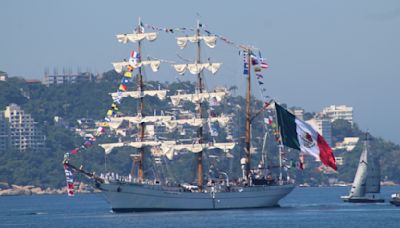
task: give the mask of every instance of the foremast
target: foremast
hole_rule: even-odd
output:
[[[202,39],[209,48],[215,48],[216,36],[202,36],[200,33],[201,25],[198,21],[195,36],[177,37],[177,43],[180,48],[184,48],[188,42],[197,43],[196,59],[194,63],[184,64],[173,64],[173,66],[179,74],[184,74],[187,69],[192,74],[197,76],[196,90],[194,94],[178,94],[170,97],[171,101],[174,106],[178,105],[181,101],[189,101],[195,103],[197,111],[193,119],[176,119],[171,116],[158,115],[150,116],[145,116],[144,109],[144,96],[157,96],[161,101],[167,97],[167,90],[144,90],[144,85],[142,71],[143,65],[149,65],[153,71],[157,71],[160,64],[160,60],[148,60],[142,61],[141,45],[141,41],[145,39],[152,41],[156,39],[156,33],[144,33],[139,18],[139,23],[135,33],[131,34],[121,34],[117,35],[118,41],[123,43],[132,42],[138,42],[138,56],[136,61],[126,61],[112,63],[116,72],[121,73],[123,69],[131,67],[138,68],[137,83],[137,91],[120,91],[116,93],[111,93],[113,100],[119,100],[125,97],[131,97],[139,100],[137,116],[120,116],[116,115],[110,116],[107,126],[113,129],[118,128],[124,119],[139,126],[138,137],[138,141],[134,142],[123,142],[98,144],[105,149],[106,154],[110,153],[114,148],[127,146],[136,148],[139,153],[139,158],[137,162],[139,164],[138,179],[139,182],[143,181],[144,147],[159,147],[161,151],[168,159],[172,159],[175,152],[180,151],[188,151],[196,153],[198,183],[199,191],[202,191],[203,183],[203,151],[207,149],[219,149],[227,152],[233,149],[236,143],[230,142],[223,143],[209,142],[204,142],[204,123],[218,122],[223,127],[229,122],[230,118],[226,116],[212,117],[205,118],[203,114],[203,103],[205,100],[214,99],[219,102],[228,94],[228,90],[215,90],[212,92],[205,91],[203,83],[202,72],[205,69],[214,74],[218,71],[221,63],[201,63],[201,47],[200,42]],[[188,124],[192,126],[198,127],[195,141],[191,144],[182,144],[175,141],[160,141],[156,138],[152,141],[145,141],[145,128],[147,122],[162,123],[169,129],[173,129],[178,125]]]
[[[141,117],[145,117],[144,108],[144,98],[143,94],[144,88],[144,82],[143,78],[142,69],[143,65],[150,64],[154,72],[153,66],[156,64],[158,69],[159,62],[155,63],[151,61],[147,61],[147,63],[142,63],[141,58],[142,54],[141,52],[142,44],[142,40],[145,39],[151,41],[155,40],[157,36],[156,33],[145,33],[142,24],[141,19],[139,18],[137,27],[134,33],[128,34],[118,34],[117,37],[118,41],[125,44],[129,42],[137,43],[137,54],[134,59],[132,63],[123,62],[117,63],[113,63],[114,67],[117,72],[121,72],[123,67],[130,66],[138,69],[137,80],[136,84],[137,84],[138,95],[137,98],[139,99],[138,108],[138,113]],[[139,154],[138,165],[138,180],[141,182],[144,178],[143,170],[144,162],[144,147],[138,147]],[[140,122],[139,126],[138,137],[139,141],[143,143],[145,134],[145,122]]]

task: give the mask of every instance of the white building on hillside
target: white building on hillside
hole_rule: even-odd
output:
[[[4,117],[3,112],[0,112],[0,151],[4,151],[8,148],[9,138],[9,130],[6,119]]]
[[[349,107],[344,105],[338,106],[332,105],[323,109],[322,114],[326,116],[331,119],[331,122],[336,121],[334,120],[341,119],[346,120],[352,124],[353,124],[353,107]]]
[[[344,137],[343,142],[340,142],[336,143],[336,145],[335,149],[343,149],[349,152],[353,150],[356,146],[359,141],[359,137]]]
[[[293,109],[293,114],[298,118],[302,120],[303,120],[304,114],[304,109],[300,109],[296,108],[298,109]]]
[[[4,119],[7,121],[9,138],[11,146],[21,151],[28,149],[39,149],[44,148],[45,144],[45,137],[40,130],[36,127],[36,123],[30,114],[25,113],[21,108],[21,107],[15,104],[10,104],[12,105],[7,106],[4,112],[3,111]]]
[[[78,83],[86,81],[92,81],[96,78],[95,77],[92,73],[86,72],[85,73],[75,74],[70,74],[54,75],[50,75],[46,74],[44,78],[43,84],[47,85],[45,86],[50,86],[60,84],[71,84]]]
[[[8,74],[6,72],[0,71],[0,81],[7,81],[8,78]]]
[[[330,119],[326,118],[314,118],[307,121],[306,122],[311,125],[314,129],[318,131],[319,134],[321,134],[329,145],[332,146],[332,125]]]

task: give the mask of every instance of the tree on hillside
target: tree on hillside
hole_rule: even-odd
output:
[[[352,124],[346,120],[340,119],[336,119],[332,124],[332,140],[334,144],[338,142],[339,142],[343,141],[344,137],[359,137],[363,135],[363,133],[358,127],[356,124]]]

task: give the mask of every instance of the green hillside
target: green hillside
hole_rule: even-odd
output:
[[[40,84],[30,84],[21,79],[11,78],[6,82],[0,82],[0,109],[3,110],[10,103],[21,105],[25,112],[31,113],[33,117],[46,136],[46,149],[41,151],[29,151],[19,152],[11,148],[5,151],[0,151],[0,182],[4,181],[9,183],[24,185],[31,184],[46,187],[63,187],[65,179],[61,163],[64,153],[81,144],[83,139],[71,130],[78,125],[76,120],[80,118],[91,118],[95,120],[101,120],[104,116],[112,101],[108,93],[115,92],[120,78],[114,71],[106,72],[102,81],[46,87]],[[131,161],[129,156],[133,151],[127,148],[121,148],[107,156],[107,167],[105,167],[105,158],[103,150],[96,145],[73,158],[74,164],[83,165],[86,169],[101,172],[112,171],[127,175],[131,168]],[[234,137],[238,138],[238,144],[232,153],[234,157],[233,159],[223,158],[217,161],[220,168],[229,171],[232,177],[240,175],[239,159],[243,156],[244,140],[244,113],[245,101],[243,97],[237,96],[228,98],[217,108],[216,113],[231,113],[235,114],[233,121]],[[346,181],[352,181],[361,150],[361,141],[353,152],[342,152],[345,159],[345,165],[339,168],[339,174],[322,175],[311,162],[313,159],[308,158],[309,166],[302,172],[291,170],[291,174],[302,182],[317,183],[327,183],[328,178],[334,177]],[[400,182],[400,161],[396,158],[400,157],[400,146],[380,138],[371,138],[371,150],[379,158],[382,165],[382,178]],[[181,156],[182,159],[175,161],[167,161],[168,171],[172,179],[184,179],[190,182],[194,177],[194,160],[192,154]],[[334,142],[340,141],[346,136],[357,136],[362,137],[364,133],[358,129],[357,125],[352,126],[345,121],[336,121],[333,125],[333,136]],[[182,89],[194,91],[195,84],[188,82],[177,82],[167,85],[157,82],[149,82],[146,86],[157,88],[160,84],[161,88],[168,88],[173,95],[177,89]],[[261,115],[253,123],[253,142],[260,150],[265,130]],[[149,98],[146,107],[146,112],[151,115],[154,110],[166,110],[170,107],[167,101],[160,101],[155,98]],[[126,114],[136,114],[136,101],[132,99],[125,99],[121,105],[121,111]],[[271,155],[269,159],[272,165],[277,164],[277,150],[273,137],[270,136],[268,150]],[[146,162],[149,168],[144,173],[150,176],[156,175],[160,168],[153,166],[148,156]],[[54,123],[54,116],[62,117],[68,123],[63,126]],[[262,107],[262,102],[254,99],[254,112]],[[297,159],[298,151],[289,151],[288,159]],[[256,153],[253,157],[253,164],[257,164],[260,155]],[[98,138],[98,142],[111,141],[108,137]],[[221,129],[219,140],[223,140],[225,134]],[[194,105],[186,105],[185,108],[194,109]],[[210,161],[206,159],[206,167]],[[215,150],[210,153],[219,153]]]

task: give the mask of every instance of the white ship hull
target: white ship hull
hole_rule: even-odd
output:
[[[294,189],[294,185],[255,186],[239,188],[235,187],[239,191],[221,192],[188,192],[164,189],[160,186],[156,185],[146,185],[129,183],[129,184],[116,183],[104,184],[99,184],[96,185],[104,194],[106,199],[111,205],[112,210],[116,212],[143,211],[183,210],[209,210],[228,209],[251,208],[259,208],[279,206],[278,201],[287,195]]]

